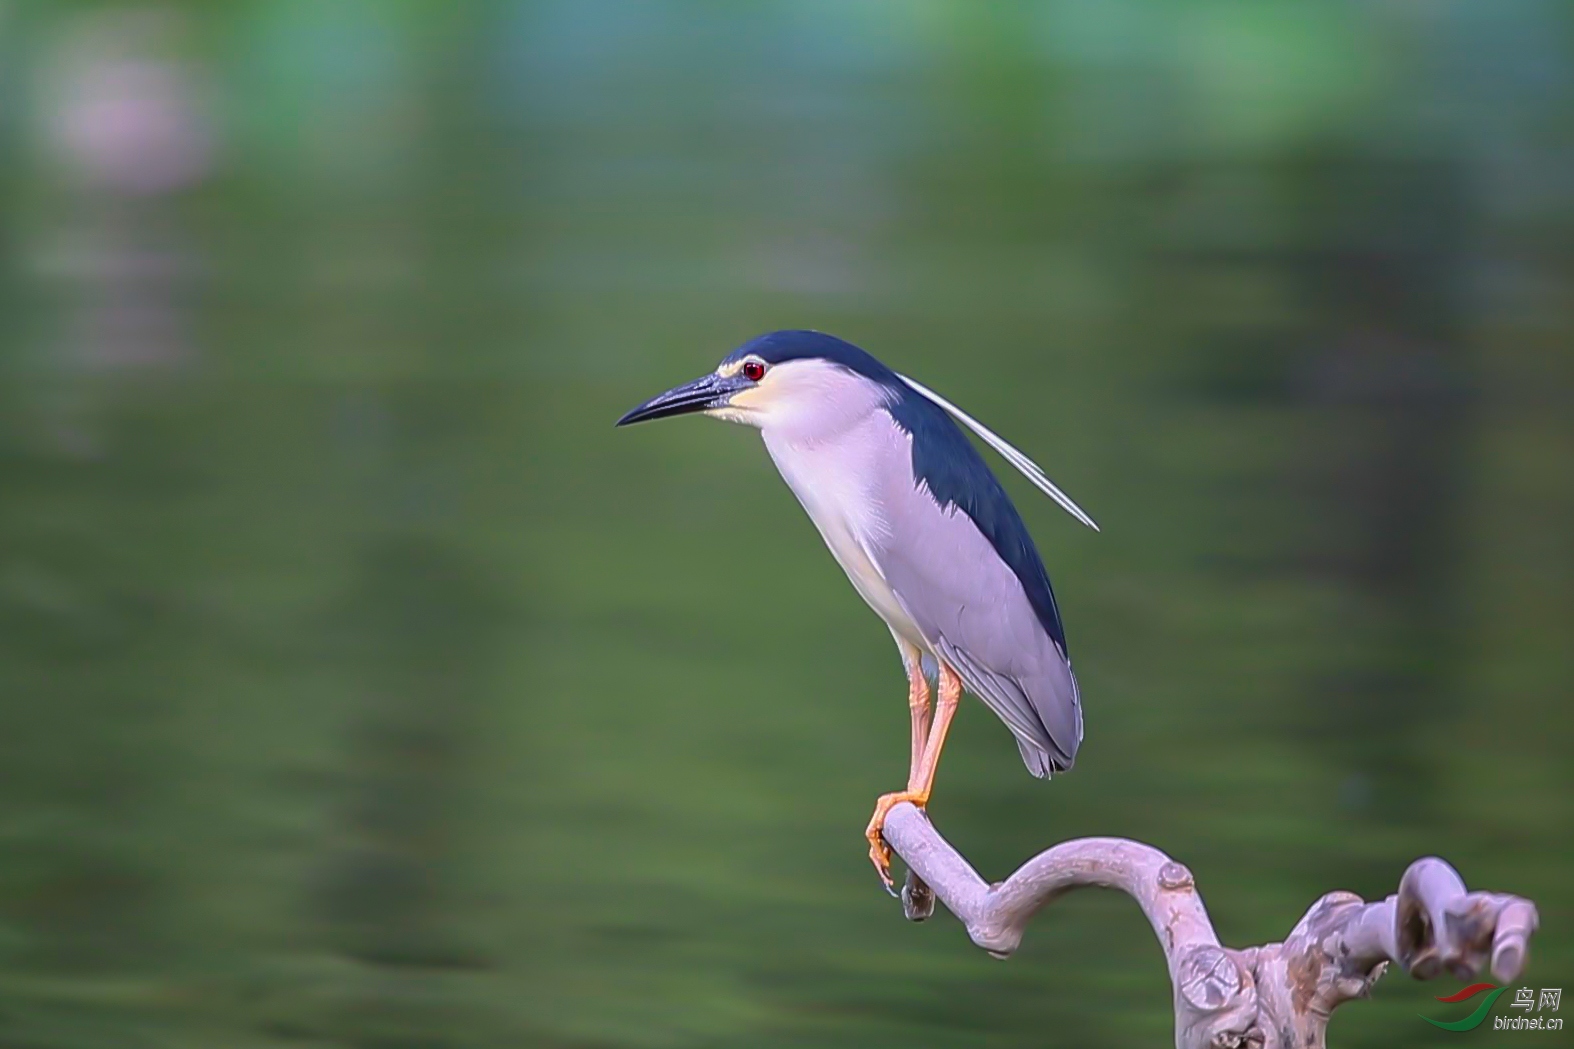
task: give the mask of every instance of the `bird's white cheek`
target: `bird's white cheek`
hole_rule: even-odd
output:
[[[790,439],[818,439],[842,428],[846,424],[839,416],[837,400],[813,384],[800,381],[788,381],[784,376],[773,385],[767,380],[766,384],[740,393],[732,398],[732,405],[745,407],[754,417],[753,425],[779,432]]]
[[[706,414],[723,420],[762,428],[771,421],[772,417],[780,414],[781,398],[766,386],[757,386],[752,388],[741,390],[731,396],[726,406],[709,410]]]
[[[761,386],[755,386],[750,388],[742,389],[732,395],[729,399],[729,406],[757,412],[768,411],[777,399],[767,387]]]

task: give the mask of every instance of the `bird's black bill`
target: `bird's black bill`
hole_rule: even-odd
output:
[[[616,422],[617,426],[703,411],[725,405],[732,394],[751,384],[735,377],[722,377],[715,374],[709,374],[665,392],[630,410]]]

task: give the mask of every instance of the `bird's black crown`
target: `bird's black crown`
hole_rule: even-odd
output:
[[[910,392],[896,373],[873,356],[855,345],[829,334],[811,330],[782,330],[759,336],[736,349],[724,359],[723,364],[733,363],[752,355],[772,365],[797,360],[823,359],[903,393]]]

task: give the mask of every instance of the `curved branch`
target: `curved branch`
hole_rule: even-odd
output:
[[[1499,981],[1515,980],[1528,961],[1528,939],[1539,923],[1534,904],[1515,896],[1468,891],[1455,870],[1432,856],[1410,864],[1395,895],[1371,904],[1350,893],[1331,892],[1313,904],[1283,943],[1240,949],[1222,948],[1188,869],[1154,847],[1124,838],[1087,838],[1060,843],[1030,859],[1002,883],[987,884],[915,806],[902,803],[891,810],[885,824],[885,839],[911,870],[903,900],[910,918],[927,917],[930,891],[962,921],[974,943],[1002,959],[1018,948],[1027,923],[1038,909],[1074,888],[1095,886],[1119,889],[1137,900],[1165,952],[1172,984],[1178,1049],[1235,1046],[1321,1049],[1331,1011],[1352,998],[1365,996],[1391,960],[1421,980],[1448,972],[1464,980],[1488,966]]]

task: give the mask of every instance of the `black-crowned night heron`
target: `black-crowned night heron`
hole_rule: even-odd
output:
[[[1079,692],[1068,658],[1065,635],[1051,584],[1034,543],[1007,493],[952,417],[959,419],[1079,521],[1097,527],[1030,459],[949,402],[849,343],[815,331],[782,331],[759,337],[729,354],[712,373],[666,392],[623,415],[618,426],[693,412],[757,427],[775,464],[861,596],[883,618],[897,643],[908,678],[911,719],[910,770],[906,790],[881,796],[866,831],[871,858],[888,888],[890,853],[880,834],[887,811],[902,800],[926,806],[949,725],[964,687],[980,698],[1012,731],[1027,769],[1038,778],[1071,768],[1083,731]],[[938,702],[931,722],[926,660],[937,676]]]

